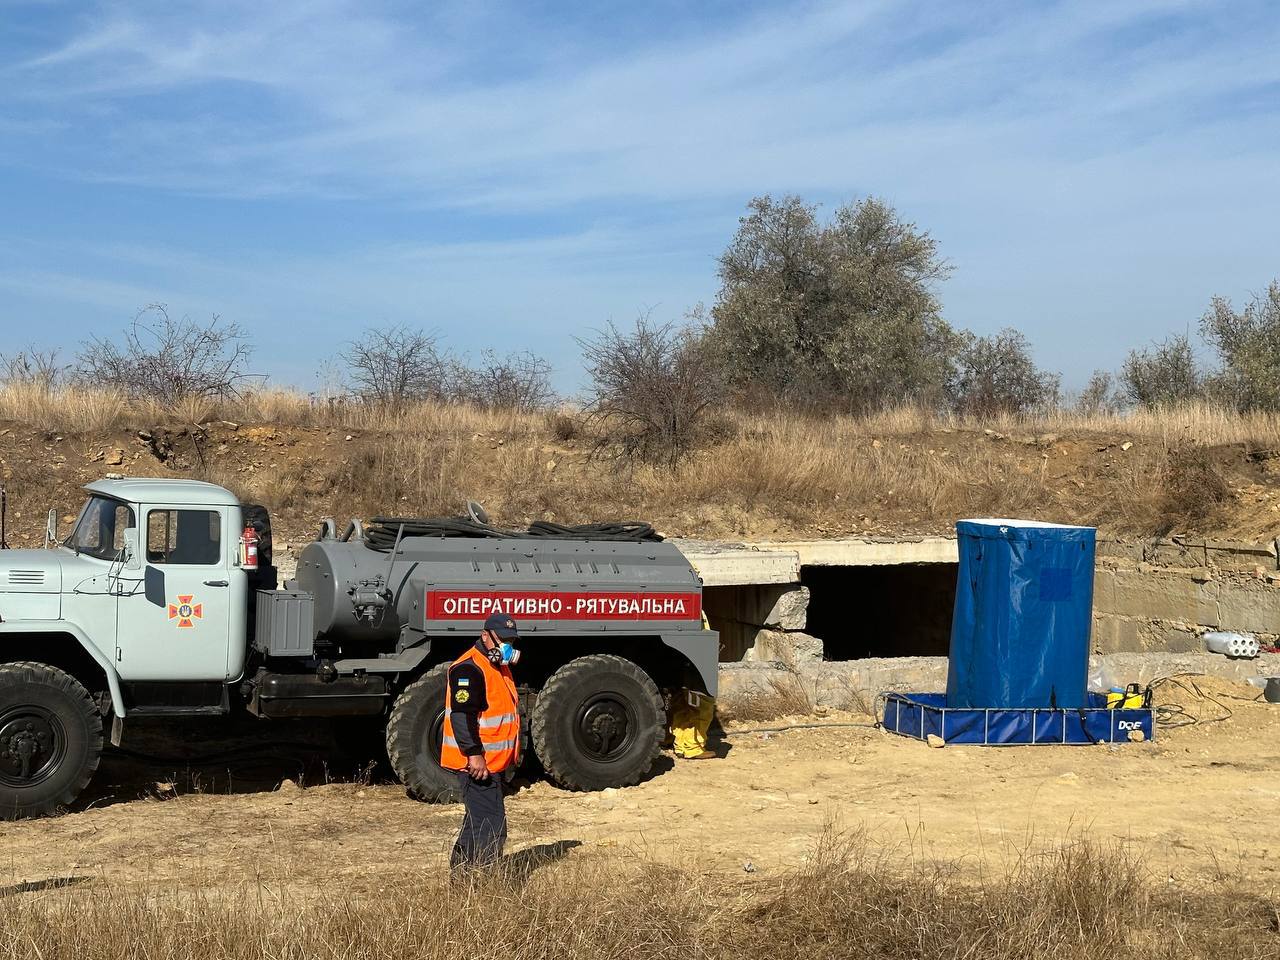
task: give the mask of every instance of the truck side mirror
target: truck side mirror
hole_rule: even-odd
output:
[[[123,537],[122,552],[126,566],[135,569],[138,565],[136,561],[139,555],[138,546],[138,528],[134,527],[128,527],[124,530]]]
[[[46,524],[46,547],[58,544],[57,530],[58,522],[57,509],[50,509],[47,515]]]

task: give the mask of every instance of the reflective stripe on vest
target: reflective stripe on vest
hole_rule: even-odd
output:
[[[499,727],[506,723],[512,723],[518,721],[518,715],[513,713],[509,713],[494,717],[482,716],[479,720],[479,725],[480,729],[490,729]],[[452,711],[446,709],[446,718],[452,717]]]
[[[496,667],[473,645],[455,661],[454,665],[469,661],[479,667],[485,682],[486,707],[477,717],[481,744],[486,764],[492,772],[499,772],[519,763],[519,739],[520,729],[517,692],[508,667]],[[440,763],[443,768],[455,770],[466,769],[467,757],[460,751],[454,732],[451,690],[447,686]]]
[[[518,739],[511,739],[493,743],[482,743],[485,754],[511,749],[518,743]],[[456,748],[458,745],[456,741],[453,737],[445,736],[442,741],[443,745]]]

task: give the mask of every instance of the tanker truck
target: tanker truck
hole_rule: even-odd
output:
[[[664,695],[683,688],[716,694],[718,638],[701,617],[701,579],[680,552],[639,523],[565,528],[542,522],[522,531],[497,530],[473,505],[469,516],[442,520],[388,519],[349,523],[342,532],[328,519],[298,557],[296,579],[277,585],[267,512],[214,484],[189,480],[116,477],[95,481],[69,535],[59,538],[51,511],[45,550],[0,550],[0,817],[44,815],[73,802],[94,776],[106,740],[120,747],[133,720],[247,714],[260,718],[338,718],[331,723],[381,726],[391,767],[412,796],[437,803],[456,799],[456,777],[439,767],[447,666],[477,637],[488,614],[505,611],[520,624],[522,657],[517,671],[525,745],[554,783],[574,791],[634,785],[650,770],[661,749],[665,723]]]

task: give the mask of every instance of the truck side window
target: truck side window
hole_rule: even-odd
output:
[[[147,562],[154,564],[216,565],[222,562],[221,539],[221,516],[218,511],[176,509],[150,511],[148,515],[146,546]]]
[[[77,525],[65,543],[80,553],[104,560],[113,560],[120,556],[124,543],[124,530],[133,525],[133,510],[125,504],[103,497],[93,497],[88,502]]]

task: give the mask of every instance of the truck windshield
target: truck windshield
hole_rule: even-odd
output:
[[[75,526],[63,545],[83,554],[105,560],[113,560],[119,557],[124,546],[124,533],[126,529],[136,525],[133,510],[126,504],[110,498],[92,495],[85,505]]]

